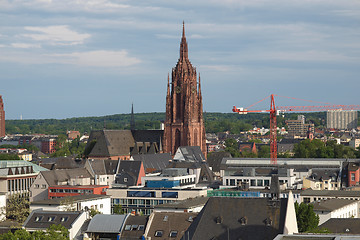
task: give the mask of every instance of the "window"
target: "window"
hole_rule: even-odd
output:
[[[55,216],[51,216],[48,218],[48,222],[51,222],[55,220]]]
[[[46,189],[46,184],[42,184],[42,188],[41,186],[42,189]]]
[[[305,196],[303,200],[304,202],[305,203],[310,203],[310,198],[306,197]]]
[[[134,231],[138,229],[138,225],[132,225],[131,228],[132,231]]]
[[[35,189],[39,189],[39,184],[35,184]]]
[[[126,231],[132,230],[131,229],[131,225],[126,225],[124,229]]]
[[[35,219],[36,222],[38,222],[42,220],[43,216],[37,216]]]
[[[162,237],[163,235],[163,231],[157,230],[159,231],[156,231],[154,236],[157,237]]]
[[[264,180],[264,186],[270,186],[270,181],[268,180]]]
[[[68,219],[68,217],[62,217],[60,221],[62,222],[66,222]]]
[[[351,173],[351,181],[355,181],[355,173]]]
[[[171,231],[169,235],[169,237],[175,238],[176,236],[177,238],[177,233],[179,232],[176,231]]]
[[[126,178],[123,179],[124,182],[128,182],[128,179]]]
[[[145,227],[143,226],[145,225],[139,225],[138,229],[139,231],[143,231]]]
[[[256,186],[256,181],[257,180],[251,179],[251,184],[249,185],[253,186]]]
[[[103,207],[103,204],[100,204],[100,209],[104,208]]]

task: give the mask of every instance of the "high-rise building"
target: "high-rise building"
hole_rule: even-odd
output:
[[[206,146],[205,131],[203,119],[203,112],[200,76],[197,83],[197,75],[196,68],[192,66],[192,65],[188,58],[188,47],[185,35],[185,28],[183,23],[183,31],[180,46],[180,57],[175,68],[172,69],[171,80],[171,85],[170,82],[170,78],[168,75],[168,82],[166,100],[166,114],[164,136],[164,151],[174,154],[179,146],[200,146],[202,152],[206,157]]]
[[[3,100],[1,94],[0,97],[0,137],[4,137],[5,135],[5,114]]]
[[[352,111],[334,110],[331,110],[327,111],[327,128],[334,129],[341,129],[343,130],[348,129],[346,130],[356,129],[357,127],[358,112],[356,111]]]

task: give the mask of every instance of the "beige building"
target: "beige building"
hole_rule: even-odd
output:
[[[349,129],[347,130],[356,129],[357,127],[358,111],[352,111],[334,110],[330,110],[328,111],[327,112],[327,128],[336,129]]]
[[[56,185],[68,185],[72,186],[81,185],[91,185],[95,183],[87,169],[83,168],[77,168],[75,169],[60,169],[49,171],[43,171],[38,175],[33,183],[30,188],[31,192],[30,201],[36,201],[48,199],[48,187]]]
[[[3,192],[7,194],[7,196],[15,194],[21,194],[27,196],[29,195],[30,187],[34,181],[34,180],[40,171],[47,171],[47,169],[38,166],[34,164],[27,161],[21,160],[11,160],[7,161],[3,159],[0,163],[0,192]]]

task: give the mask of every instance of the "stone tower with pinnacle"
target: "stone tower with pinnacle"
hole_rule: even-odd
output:
[[[188,47],[185,35],[185,27],[183,22],[183,29],[180,47],[180,56],[175,68],[172,69],[171,78],[171,84],[169,73],[168,76],[168,80],[166,100],[166,113],[164,137],[164,151],[174,154],[179,146],[199,146],[205,157],[206,155],[206,148],[205,131],[203,117],[203,112],[201,88],[200,75],[197,82],[197,75],[196,68],[192,66],[192,65],[188,58]]]

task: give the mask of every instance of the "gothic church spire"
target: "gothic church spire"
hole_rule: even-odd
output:
[[[186,39],[185,34],[185,26],[183,21],[183,30],[180,46],[180,60],[187,59],[188,59],[188,48]]]

